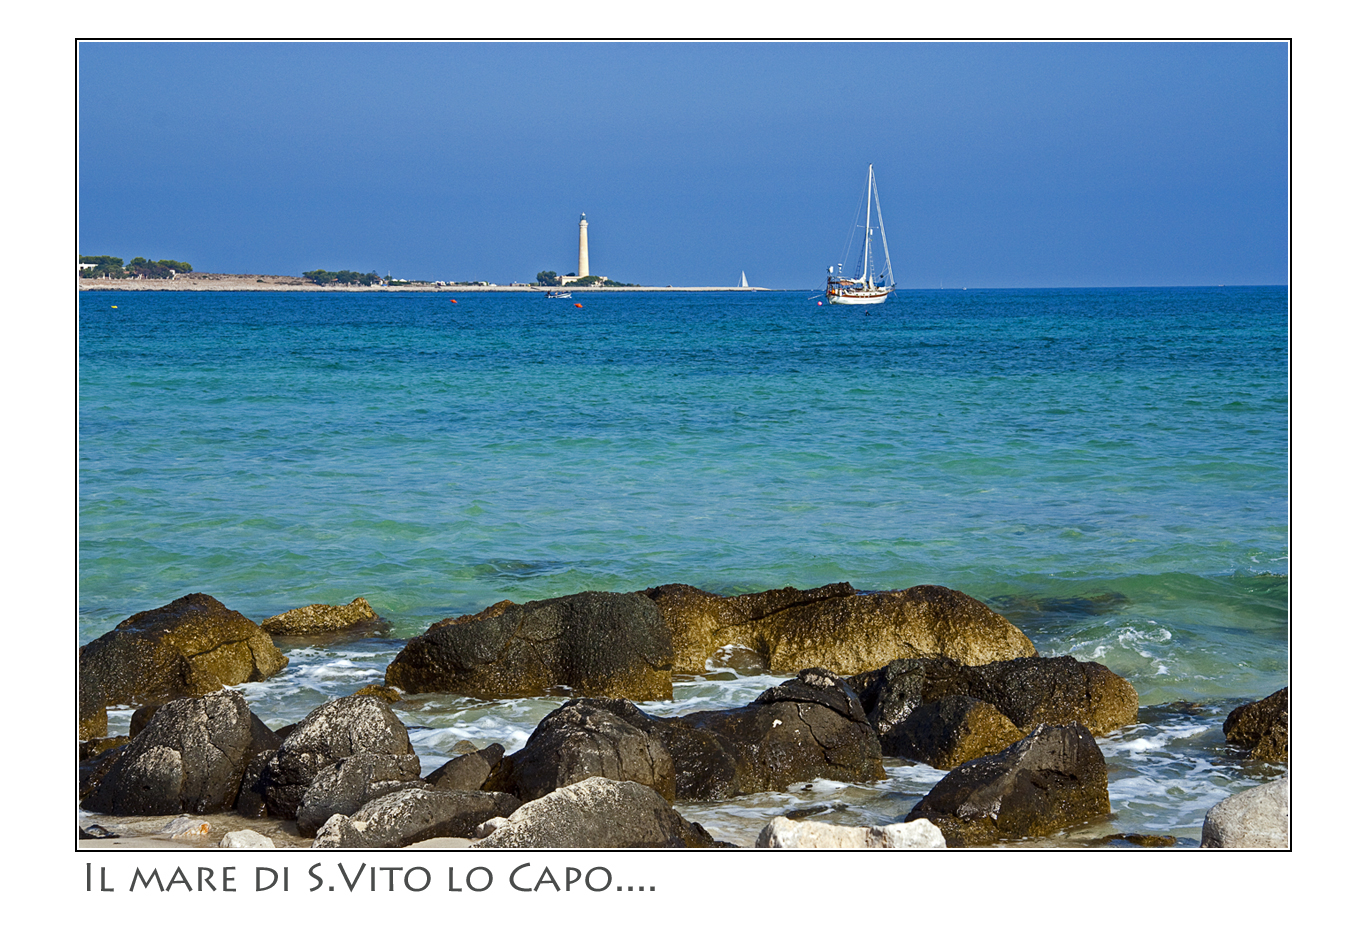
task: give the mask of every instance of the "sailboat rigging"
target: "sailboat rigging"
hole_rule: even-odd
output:
[[[869,164],[866,203],[866,214],[860,276],[849,277],[842,274],[840,264],[828,268],[826,294],[833,304],[856,305],[881,305],[893,291],[895,287],[872,164]],[[873,220],[876,216],[884,258],[883,265],[876,277],[871,265]]]

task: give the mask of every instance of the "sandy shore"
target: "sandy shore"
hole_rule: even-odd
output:
[[[550,288],[531,285],[507,286],[461,286],[409,285],[390,287],[336,285],[332,286],[318,286],[301,277],[266,275],[241,275],[192,272],[178,275],[173,279],[77,279],[80,291],[244,291],[365,293],[386,292],[396,293],[413,292],[501,292],[540,293],[550,289],[567,289],[577,293],[610,292],[670,292],[759,291],[767,288],[711,287],[637,287],[623,288],[601,287],[573,288]]]

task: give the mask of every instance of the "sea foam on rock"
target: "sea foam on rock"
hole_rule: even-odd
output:
[[[249,758],[281,742],[248,708],[242,696],[234,691],[225,691],[201,698],[174,700],[163,705],[140,733],[124,747],[82,806],[88,810],[119,815],[162,815],[189,812],[202,814],[229,810],[234,806]]]
[[[574,698],[546,717],[521,750],[501,760],[485,786],[532,799],[579,780],[597,776],[641,783],[659,792],[666,801],[719,799],[754,792],[785,789],[789,784],[821,777],[849,782],[870,782],[885,778],[880,745],[855,695],[838,675],[814,667],[763,693],[747,706],[672,717],[650,716],[625,700]]]
[[[992,844],[1003,839],[1045,835],[1111,812],[1105,760],[1092,735],[1077,721],[1064,726],[1039,725],[1025,738],[1001,752],[965,763],[949,772],[910,812],[906,821],[925,818],[937,825],[951,847]]]
[[[473,848],[702,848],[719,846],[702,826],[686,821],[658,792],[640,783],[592,777],[563,787],[521,806],[483,838],[472,844]]]
[[[845,582],[807,590],[788,588],[735,596],[720,596],[683,584],[664,585],[643,591],[659,606],[673,643],[677,673],[704,673],[708,659],[725,646],[739,646],[755,651],[773,672],[794,672],[805,667],[821,666],[846,676],[877,668],[899,658],[944,656],[969,665],[1036,655],[1036,649],[1022,631],[981,602],[961,592],[938,586],[918,586],[903,590],[861,593]]]
[[[158,608],[133,615],[102,636],[79,649],[80,726],[82,733],[99,731],[105,706],[154,704],[174,699],[207,695],[228,686],[267,679],[285,667],[288,661],[258,625],[205,593],[193,593]]]
[[[672,698],[673,653],[668,632],[656,604],[639,593],[588,592],[518,605],[505,600],[476,615],[443,620],[430,627],[423,635],[410,640],[386,670],[385,683],[409,692],[446,692],[485,698],[540,696],[551,687],[566,686],[578,694],[645,700]]]

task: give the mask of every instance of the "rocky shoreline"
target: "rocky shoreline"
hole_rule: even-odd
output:
[[[165,279],[143,278],[78,278],[78,290],[83,291],[138,292],[157,291],[180,292],[213,291],[308,292],[356,293],[448,292],[466,293],[485,292],[540,294],[553,289],[567,289],[529,284],[485,286],[407,283],[393,286],[319,285],[303,277],[276,275],[226,274],[187,272]],[[763,291],[767,288],[741,287],[652,286],[570,288],[579,293],[684,292],[733,292]]]
[[[361,597],[344,606],[313,604],[256,623],[201,592],[131,617],[79,650],[79,795],[81,848],[174,841],[178,846],[399,848],[434,842],[469,847],[732,847],[678,814],[673,804],[744,796],[819,778],[872,785],[885,779],[884,758],[923,763],[948,772],[899,822],[866,828],[774,819],[755,836],[760,847],[981,847],[1054,834],[1110,814],[1106,762],[1094,739],[1137,722],[1138,699],[1132,685],[1099,663],[1040,656],[1021,630],[971,596],[935,585],[867,594],[836,583],[814,590],[785,589],[728,597],[677,584],[630,593],[589,592],[523,604],[500,602],[474,615],[442,620],[408,643],[389,665],[384,683],[318,706],[299,721],[272,732],[231,686],[276,675],[288,662],[274,642],[366,630],[382,620]],[[425,691],[498,699],[544,694],[554,688],[575,694],[542,720],[520,751],[468,746],[426,777],[394,705]],[[749,648],[775,673],[793,675],[744,706],[667,718],[644,713],[635,702],[669,698],[672,673],[696,673],[714,652],[729,645]],[[1288,847],[1286,776],[1212,809],[1202,846]],[[1287,764],[1288,690],[1230,712],[1225,736],[1263,761]],[[108,706],[136,706],[128,737],[108,738]],[[1165,846],[1165,836],[1125,836],[1134,845]]]

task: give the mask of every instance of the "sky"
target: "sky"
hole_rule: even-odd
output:
[[[753,287],[817,289],[847,242],[870,162],[875,168],[892,265],[899,288],[1130,286],[1284,284],[1288,279],[1288,49],[1282,42],[1108,43],[92,43],[78,45],[78,245],[80,253],[179,260],[209,272],[297,275],[316,268],[370,271],[411,279],[531,281],[539,271],[576,272],[579,214],[588,214],[591,273],[641,285],[734,286],[743,271]]]

